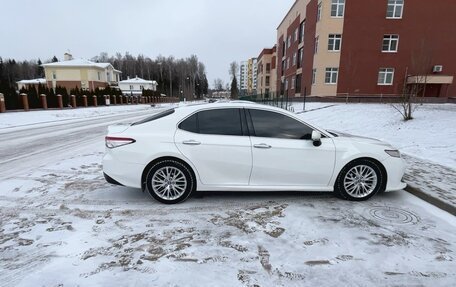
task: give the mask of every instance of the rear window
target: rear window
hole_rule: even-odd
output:
[[[173,114],[175,110],[173,109],[169,109],[164,111],[163,111],[146,118],[142,120],[136,122],[132,124],[132,126],[137,125],[143,124],[149,122],[162,118],[169,115]]]

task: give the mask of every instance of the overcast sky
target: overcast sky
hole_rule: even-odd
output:
[[[55,55],[61,60],[64,54],[69,49],[75,58],[90,58],[104,52],[113,55],[116,51],[123,54],[127,51],[134,55],[141,54],[154,58],[160,54],[164,56],[186,57],[195,53],[206,66],[210,86],[215,78],[222,78],[225,82],[229,81],[228,70],[230,61],[239,61],[258,56],[262,48],[274,45],[276,41],[276,28],[295,0],[132,0],[128,1],[118,0],[39,0],[1,0],[0,49],[0,56],[4,58],[14,58],[20,60],[41,58],[43,61]]]

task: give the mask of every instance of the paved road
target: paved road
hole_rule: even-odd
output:
[[[108,125],[124,122],[129,122],[138,120],[159,110],[146,110],[148,111],[133,112],[111,116],[106,116],[99,118],[92,118],[58,122],[52,122],[45,126],[35,125],[23,126],[18,130],[8,128],[0,130],[0,180],[14,175],[18,172],[22,172],[33,169],[40,165],[54,161],[61,155],[66,155],[70,149],[77,153],[80,148],[97,141],[106,134],[106,129]]]

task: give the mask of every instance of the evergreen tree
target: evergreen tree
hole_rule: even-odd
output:
[[[232,81],[231,84],[231,99],[235,100],[239,98],[239,93],[237,81],[236,76],[234,76]]]
[[[38,59],[37,64],[36,72],[37,76],[37,78],[44,78],[44,68],[40,65],[42,65],[42,63],[40,59]]]
[[[53,56],[52,60],[50,61],[54,63],[55,62],[59,62],[58,58],[55,56]]]

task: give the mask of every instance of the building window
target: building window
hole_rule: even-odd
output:
[[[326,68],[325,79],[325,83],[328,84],[335,84],[337,83],[338,73],[338,68]]]
[[[345,0],[332,0],[331,9],[331,16],[334,17],[342,17],[344,16],[344,12]]]
[[[56,80],[57,78],[56,72],[54,70],[52,73],[52,79]]]
[[[291,85],[291,89],[295,89],[296,80],[294,76],[293,75]]]
[[[301,88],[302,74],[298,74],[300,75],[296,75],[295,90],[296,93],[300,93],[301,92]]]
[[[297,27],[294,33],[294,42],[298,40],[299,27],[298,29]]]
[[[288,90],[288,79],[286,79],[285,82],[285,90]]]
[[[266,65],[266,73],[270,73],[271,65],[272,64],[268,63]]]
[[[317,22],[321,20],[322,4],[322,2],[320,2],[319,4],[318,2],[317,13],[317,18],[316,20]]]
[[[382,47],[382,51],[385,52],[397,52],[398,48],[399,35],[384,35]]]
[[[387,9],[387,18],[398,19],[402,18],[404,4],[404,0],[388,0]]]
[[[303,48],[301,48],[300,50],[299,48],[298,54],[297,67],[298,69],[302,67],[303,57]]]
[[[265,86],[269,86],[270,84],[270,78],[271,77],[267,76],[265,78]]]
[[[304,40],[305,23],[305,22],[304,20],[300,25],[299,32],[299,43],[302,43]]]
[[[297,63],[297,53],[296,51],[293,55],[293,65],[294,67]]]
[[[282,46],[282,56],[283,58],[286,54],[286,46],[285,41],[283,41]]]
[[[378,85],[391,85],[393,84],[394,72],[394,68],[382,68],[379,70],[378,79]]]
[[[283,76],[284,75],[285,65],[285,60],[282,60],[282,64],[281,75]]]
[[[99,72],[97,72],[97,76],[99,81],[101,80],[101,73]]]
[[[317,54],[318,52],[319,41],[319,37],[318,35],[315,39],[315,41],[314,54]]]
[[[312,71],[312,84],[315,84],[316,82],[316,75],[317,69],[314,68]]]
[[[130,85],[130,90],[133,90],[133,85]]]
[[[291,44],[291,35],[289,35],[288,38],[287,44],[287,48],[290,48]]]
[[[287,60],[287,67],[285,68],[289,69],[290,67],[290,57],[288,57]]]
[[[328,50],[331,51],[340,51],[341,45],[341,35],[339,34],[330,34],[328,40]]]

